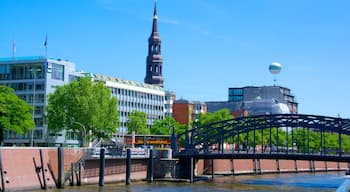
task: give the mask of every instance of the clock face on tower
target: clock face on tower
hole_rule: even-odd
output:
[[[148,84],[157,85],[163,87],[162,65],[163,61],[162,62],[161,51],[161,40],[158,31],[158,25],[157,21],[158,19],[156,7],[156,3],[155,2],[154,9],[153,22],[152,31],[150,36],[148,40],[148,54],[146,60],[146,76],[144,80],[144,82]]]

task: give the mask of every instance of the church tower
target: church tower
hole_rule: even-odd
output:
[[[158,31],[158,20],[156,6],[156,1],[154,5],[153,25],[151,34],[148,40],[148,53],[146,61],[146,76],[144,80],[144,83],[156,85],[163,87],[162,65],[163,61],[162,62],[161,51],[161,40]]]

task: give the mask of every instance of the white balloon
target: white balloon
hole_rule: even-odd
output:
[[[269,65],[269,69],[270,73],[275,74],[279,74],[282,68],[282,65],[281,64],[277,62],[273,62],[273,63]]]

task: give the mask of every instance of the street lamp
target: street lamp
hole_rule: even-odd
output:
[[[32,118],[35,124],[35,117],[34,119],[35,111],[35,99],[36,83],[35,85],[36,77],[36,73],[40,72],[42,70],[39,68],[32,68],[29,70],[33,75],[33,93],[32,104],[33,108],[32,113]],[[33,146],[34,144],[34,140],[33,135],[34,137],[34,131],[36,127],[36,125],[32,131],[31,129],[31,137],[30,146]]]
[[[83,140],[82,143],[83,147],[85,145],[86,137],[86,130],[85,126],[81,123],[76,121],[73,121],[71,122],[79,125],[83,128],[84,132],[83,131],[84,135],[82,139]]]

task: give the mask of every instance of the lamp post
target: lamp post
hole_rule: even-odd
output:
[[[84,132],[83,131],[84,135],[82,139],[82,145],[84,146],[85,145],[86,137],[86,130],[85,126],[81,123],[76,121],[73,121],[71,122],[79,125],[83,128]]]
[[[33,75],[33,93],[32,104],[33,108],[32,113],[32,118],[35,124],[35,117],[34,119],[35,113],[35,99],[36,83],[35,85],[36,81],[36,73],[40,72],[42,70],[39,68],[32,68],[29,70]],[[30,146],[33,147],[34,143],[34,131],[36,127],[36,125],[33,130],[31,130]]]

